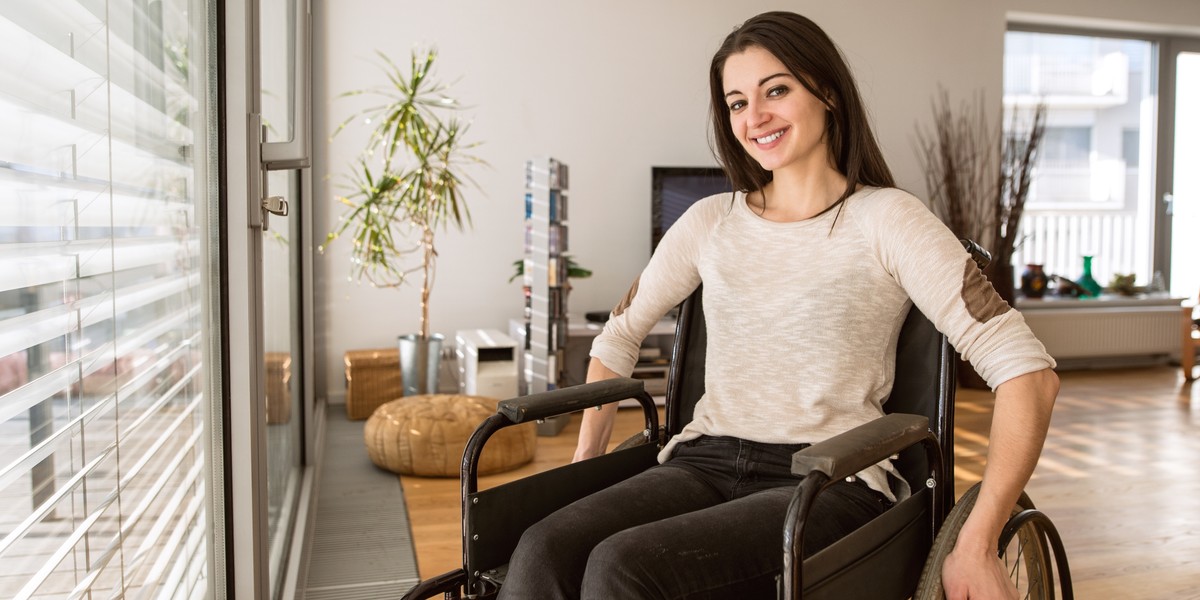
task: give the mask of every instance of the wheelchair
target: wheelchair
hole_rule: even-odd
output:
[[[957,355],[945,337],[914,306],[905,320],[897,346],[895,382],[883,417],[800,451],[793,456],[792,473],[805,476],[795,489],[784,524],[783,567],[777,580],[778,598],[833,599],[942,599],[940,569],[979,492],[977,483],[955,505],[953,469],[953,418]],[[694,404],[703,395],[706,341],[701,287],[681,304],[666,397],[665,424],[659,425],[657,408],[638,379],[607,380],[503,401],[468,441],[461,466],[463,568],[420,582],[403,598],[491,598],[503,584],[508,560],[525,529],[561,507],[655,465],[658,450],[692,418]],[[544,472],[482,491],[478,490],[478,461],[486,440],[501,428],[561,415],[626,399],[636,399],[644,411],[645,429],[609,454]],[[811,556],[801,559],[806,518],[816,496],[827,486],[896,454],[896,466],[912,488],[912,494],[846,537]],[[1023,493],[996,546],[1023,598],[1055,599],[1055,569],[1063,599],[1073,599],[1069,569],[1061,539],[1050,520]],[[964,240],[981,267],[987,262],[987,252]]]

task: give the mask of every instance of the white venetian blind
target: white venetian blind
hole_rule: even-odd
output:
[[[206,260],[200,240],[205,220],[205,115],[207,11],[194,0],[0,0],[0,38],[5,55],[0,71],[0,598],[193,597],[206,594],[210,572],[205,457],[208,403],[203,346]]]

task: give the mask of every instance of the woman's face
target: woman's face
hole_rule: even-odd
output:
[[[791,167],[823,168],[829,166],[829,155],[825,137],[827,107],[806,89],[772,53],[760,47],[752,46],[742,52],[729,56],[723,67],[723,80],[726,105],[729,111],[732,132],[749,155],[769,172]]]

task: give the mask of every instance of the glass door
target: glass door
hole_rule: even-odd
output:
[[[266,411],[266,484],[269,582],[272,596],[278,598],[282,592],[296,521],[304,454],[303,372],[302,367],[300,302],[301,284],[300,170],[286,168],[266,171],[264,198],[279,198],[264,218],[261,245],[263,356]],[[297,37],[303,37],[297,26],[298,3],[294,0],[260,0],[259,40],[261,85],[262,139],[266,148],[291,144],[303,130],[304,115],[297,115],[297,72]],[[264,167],[291,166],[295,163],[273,164],[271,152],[264,152]]]
[[[1195,299],[1200,291],[1200,268],[1196,267],[1200,255],[1200,238],[1196,234],[1200,229],[1200,40],[1173,40],[1169,45],[1165,63],[1173,84],[1173,112],[1172,116],[1173,159],[1171,163],[1169,184],[1164,190],[1163,198],[1170,229],[1170,286],[1172,295]]]
[[[225,306],[229,333],[229,399],[224,417],[231,454],[237,459],[230,461],[229,564],[233,574],[230,596],[241,598],[278,598],[288,595],[289,574],[302,496],[305,403],[301,402],[304,378],[300,330],[300,189],[301,169],[308,167],[307,104],[308,1],[304,0],[225,0],[224,41],[226,70],[225,93],[227,168],[224,184],[227,191],[226,227],[228,300]]]
[[[266,433],[267,521],[270,578],[273,593],[277,598],[286,568],[296,516],[302,470],[304,412],[302,402],[302,379],[299,316],[300,278],[293,275],[298,273],[300,229],[297,202],[289,202],[288,216],[273,216],[267,229],[262,232],[262,310]],[[267,173],[269,191],[289,199],[297,198],[299,173],[293,170]]]

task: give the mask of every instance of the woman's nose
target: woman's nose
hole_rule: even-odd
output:
[[[758,102],[751,102],[746,106],[747,122],[750,127],[755,127],[763,124],[770,120],[770,116]]]

